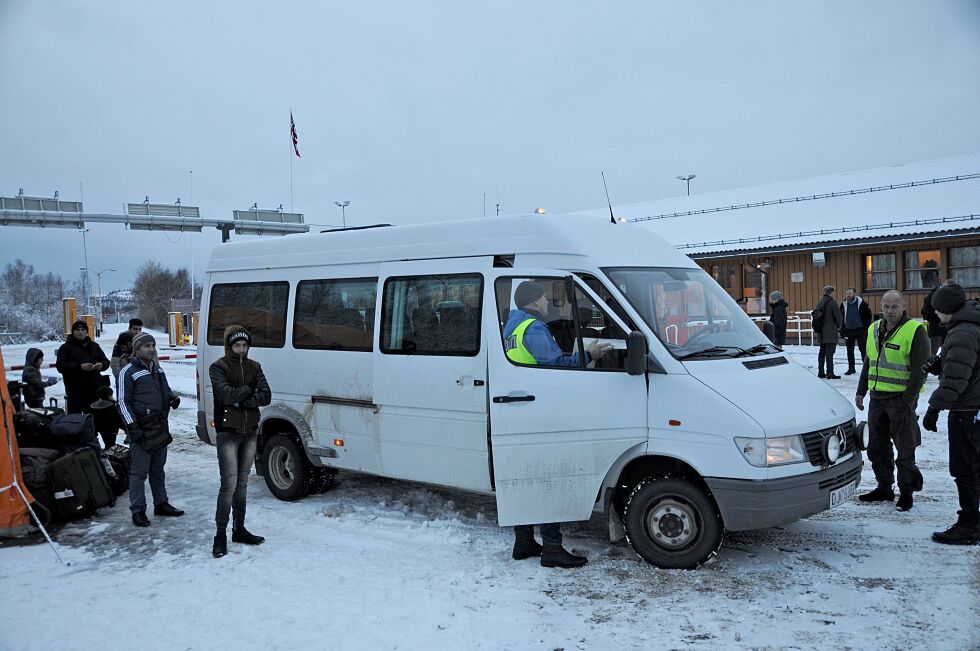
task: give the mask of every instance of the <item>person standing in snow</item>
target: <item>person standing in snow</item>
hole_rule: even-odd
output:
[[[549,300],[542,286],[532,281],[524,281],[518,286],[514,294],[514,302],[518,309],[512,311],[503,331],[504,346],[508,359],[517,364],[574,367],[582,364],[578,353],[564,353],[544,321],[548,308]],[[586,557],[570,553],[562,546],[561,523],[539,524],[543,545],[537,543],[534,538],[534,524],[514,526],[515,540],[511,558],[518,560],[540,556],[540,564],[545,567],[573,568],[583,566],[588,562]],[[592,342],[585,351],[585,361],[602,358],[612,347],[607,344]]]
[[[861,297],[857,295],[854,288],[846,288],[845,293],[845,299],[840,305],[842,320],[840,334],[844,338],[847,350],[848,368],[844,375],[855,375],[856,367],[854,349],[856,343],[860,353],[860,357],[863,362],[865,354],[867,331],[873,320],[871,309]]]
[[[26,354],[25,364],[22,374],[22,381],[25,385],[23,393],[27,407],[39,408],[44,407],[45,389],[57,383],[55,378],[44,379],[40,372],[43,362],[43,352],[37,348],[29,348]]]
[[[108,369],[110,364],[101,347],[88,336],[88,325],[84,320],[78,320],[72,324],[72,331],[64,344],[60,346],[56,354],[56,367],[63,377],[66,395],[66,410],[68,414],[88,413],[90,405],[98,399],[97,394],[99,387],[104,386],[101,371]]]
[[[118,337],[112,351],[112,356],[110,360],[110,368],[118,390],[118,378],[120,370],[130,362],[132,347],[133,334],[128,331],[123,331]]]
[[[823,295],[813,310],[815,333],[819,336],[818,373],[818,378],[839,379],[834,373],[834,356],[839,339],[839,334],[842,324],[842,318],[841,313],[834,299],[835,291],[834,286],[825,286]],[[815,327],[819,324],[819,330]]]
[[[774,329],[774,344],[782,349],[785,345],[786,339],[786,331],[788,319],[788,304],[784,299],[783,293],[777,290],[772,292],[769,297],[771,308],[771,315],[769,320],[773,323]]]
[[[923,419],[923,428],[936,433],[940,411],[948,409],[949,471],[956,483],[960,507],[957,522],[946,530],[931,534],[934,541],[945,544],[970,545],[980,544],[980,422],[977,415],[980,410],[980,302],[976,299],[966,302],[964,287],[955,283],[942,285],[932,296],[932,305],[947,331],[941,358],[940,385],[929,398],[929,408]]]
[[[219,558],[227,554],[227,529],[229,514],[233,513],[232,542],[258,546],[264,541],[264,537],[252,534],[245,527],[247,482],[256,454],[260,407],[271,404],[271,391],[260,364],[247,357],[252,334],[242,325],[232,325],[225,329],[223,338],[225,354],[208,368],[214,396],[214,419],[217,436],[216,443],[220,481],[215,520],[216,530],[212,548],[213,557]]]
[[[131,462],[129,493],[133,524],[138,527],[149,527],[151,523],[146,514],[145,482],[148,476],[154,503],[154,516],[180,517],[185,513],[169,504],[165,482],[165,466],[167,458],[167,447],[173,439],[169,432],[168,418],[170,409],[176,409],[181,401],[171,390],[165,374],[156,359],[156,345],[154,337],[147,333],[139,333],[133,340],[133,360],[120,371],[118,402],[127,432],[127,440],[130,444]]]
[[[893,485],[896,467],[900,494],[897,506],[898,511],[909,511],[913,504],[913,492],[922,490],[923,478],[915,463],[915,450],[921,440],[916,411],[919,394],[923,387],[926,373],[921,369],[929,356],[929,343],[925,324],[908,318],[904,296],[896,290],[891,290],[882,295],[881,304],[884,318],[873,323],[869,330],[866,346],[867,356],[864,362],[854,403],[859,410],[864,410],[864,398],[870,388],[871,396],[868,419],[870,437],[867,451],[877,483],[875,489],[858,497],[861,502],[894,501]],[[893,454],[893,443],[897,456]]]

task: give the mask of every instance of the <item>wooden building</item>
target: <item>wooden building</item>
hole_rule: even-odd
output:
[[[889,289],[899,289],[905,294],[911,316],[918,316],[923,300],[937,283],[951,277],[966,287],[969,295],[980,295],[980,153],[929,161],[615,207],[617,218],[649,227],[697,261],[753,317],[769,313],[768,294],[776,289],[783,293],[791,313],[812,311],[826,284],[836,287],[839,300],[847,287],[854,287],[878,314],[881,296]],[[586,213],[602,215],[601,209]]]

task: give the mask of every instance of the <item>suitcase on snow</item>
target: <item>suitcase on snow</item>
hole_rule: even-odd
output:
[[[41,503],[49,513],[54,514],[54,503],[55,503],[49,469],[51,464],[62,454],[56,450],[43,448],[33,448],[28,447],[19,449],[22,475],[25,486],[37,502]]]
[[[90,448],[80,448],[62,456],[48,466],[55,500],[55,513],[61,518],[67,520],[89,516],[99,508],[114,505],[115,498],[96,451]]]
[[[130,448],[118,444],[107,448],[104,452],[116,475],[115,479],[109,478],[110,483],[116,496],[120,496],[128,490],[131,471],[131,461]]]

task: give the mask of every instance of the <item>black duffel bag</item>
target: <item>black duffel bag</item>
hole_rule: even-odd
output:
[[[94,425],[94,420],[91,414],[81,413],[77,414],[67,414],[53,417],[50,422],[51,433],[58,443],[57,447],[61,448],[73,449],[82,445],[91,447],[97,451],[101,451],[101,447],[98,441]]]

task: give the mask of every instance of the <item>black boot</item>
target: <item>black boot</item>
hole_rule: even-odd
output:
[[[523,560],[532,557],[539,557],[542,553],[542,546],[534,539],[533,534],[529,535],[515,532],[515,541],[511,557],[515,560]]]
[[[858,499],[863,502],[875,502],[886,501],[890,502],[894,500],[895,496],[893,491],[890,487],[886,488],[879,486],[867,493],[860,495]]]
[[[167,502],[162,503],[154,506],[154,514],[158,516],[163,516],[178,517],[183,515],[184,511],[175,508]]]
[[[897,503],[896,507],[898,511],[909,511],[913,506],[913,496],[911,492],[901,492]]]
[[[980,544],[980,526],[975,525],[971,527],[962,525],[958,522],[943,532],[933,532],[932,539],[937,542],[944,544],[957,545],[976,545]]]
[[[214,536],[212,554],[214,558],[220,558],[227,554],[227,543],[226,534],[223,532]]]
[[[545,544],[542,549],[540,565],[544,567],[574,568],[584,566],[588,561],[586,557],[576,555],[565,550],[561,544]]]
[[[136,527],[147,527],[151,525],[151,522],[146,515],[145,509],[140,509],[132,512],[132,521]]]
[[[243,526],[233,528],[232,541],[236,543],[240,543],[250,545],[258,545],[263,543],[265,539],[264,537],[252,534]]]

